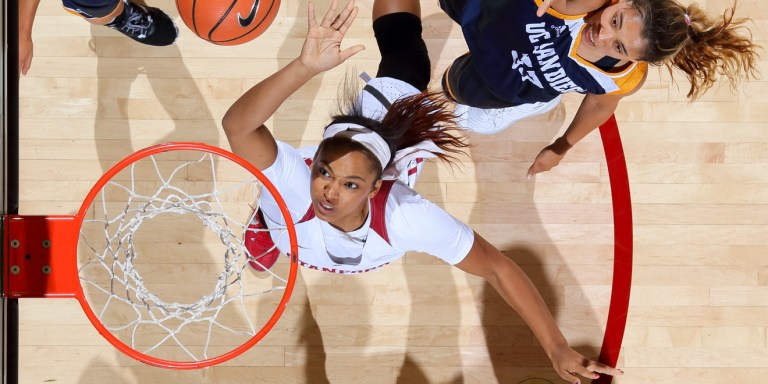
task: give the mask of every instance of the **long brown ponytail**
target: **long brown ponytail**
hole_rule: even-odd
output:
[[[744,25],[750,20],[745,18],[734,18],[736,4],[724,12],[722,17],[711,18],[701,8],[694,4],[685,7],[672,0],[631,0],[633,7],[639,11],[644,20],[643,37],[647,44],[640,59],[653,64],[666,66],[670,73],[676,68],[683,72],[691,84],[687,95],[691,100],[696,99],[713,86],[719,76],[726,76],[733,90],[744,80],[756,77],[758,60],[757,45],[752,42],[751,31]]]

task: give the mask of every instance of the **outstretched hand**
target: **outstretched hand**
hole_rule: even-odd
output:
[[[548,171],[557,166],[564,157],[565,153],[559,154],[554,151],[548,146],[541,150],[535,159],[533,163],[529,168],[527,174],[527,179],[530,179],[537,174],[543,172]]]
[[[365,47],[361,45],[357,45],[341,50],[340,45],[345,35],[358,13],[358,9],[355,5],[354,0],[350,0],[337,16],[336,13],[338,0],[333,0],[322,21],[318,24],[315,13],[314,4],[311,0],[308,3],[308,33],[299,58],[300,62],[306,67],[318,73],[329,70],[340,64],[358,52],[362,51]]]
[[[554,368],[560,377],[572,384],[577,384],[581,383],[580,376],[591,380],[599,378],[600,374],[604,374],[614,376],[619,376],[623,375],[623,371],[589,359],[580,354],[568,346],[565,346],[553,353],[551,360]]]

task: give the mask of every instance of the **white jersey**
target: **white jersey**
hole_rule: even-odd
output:
[[[305,267],[338,273],[360,273],[374,270],[399,258],[409,251],[425,252],[435,256],[452,265],[462,261],[474,243],[474,232],[469,227],[421,196],[401,180],[395,180],[384,204],[384,221],[388,241],[371,227],[371,212],[362,227],[352,232],[339,231],[327,223],[315,217],[300,223],[311,205],[310,188],[310,169],[304,160],[313,157],[316,147],[297,149],[279,140],[276,161],[262,173],[274,184],[287,206],[297,231],[299,262]],[[391,101],[403,96],[418,93],[415,88],[404,82],[389,78],[377,78],[369,82]],[[280,210],[271,195],[264,193],[259,203],[268,228],[277,228],[285,226]],[[381,103],[363,93],[359,99],[367,116],[379,118],[383,117],[383,108],[374,106]],[[279,235],[273,230],[273,240],[282,253],[290,250],[288,235]]]

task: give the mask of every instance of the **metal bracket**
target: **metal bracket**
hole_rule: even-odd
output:
[[[78,236],[75,216],[31,216],[9,215],[4,218],[7,230],[4,235],[7,249],[7,258],[4,263],[5,284],[4,291],[6,297],[11,298],[75,297],[80,288],[77,267],[77,246]]]

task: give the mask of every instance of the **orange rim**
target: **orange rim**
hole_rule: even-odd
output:
[[[286,205],[279,193],[272,183],[264,176],[262,172],[242,158],[229,151],[203,143],[185,142],[172,142],[153,146],[137,151],[119,162],[105,173],[96,183],[86,197],[75,219],[76,233],[80,230],[86,213],[95,198],[109,180],[132,163],[152,155],[168,151],[187,150],[201,151],[221,156],[238,164],[253,174],[272,195],[277,203],[286,221],[290,244],[290,266],[288,280],[282,297],[274,312],[257,333],[242,345],[230,351],[215,357],[196,361],[175,361],[156,358],[135,350],[114,336],[100,321],[89,305],[79,281],[79,276],[77,269],[73,275],[77,288],[75,295],[89,320],[104,338],[123,353],[141,362],[158,367],[173,369],[197,369],[216,365],[229,360],[243,353],[259,342],[274,326],[282,314],[292,293],[298,269],[298,249],[295,228]]]

